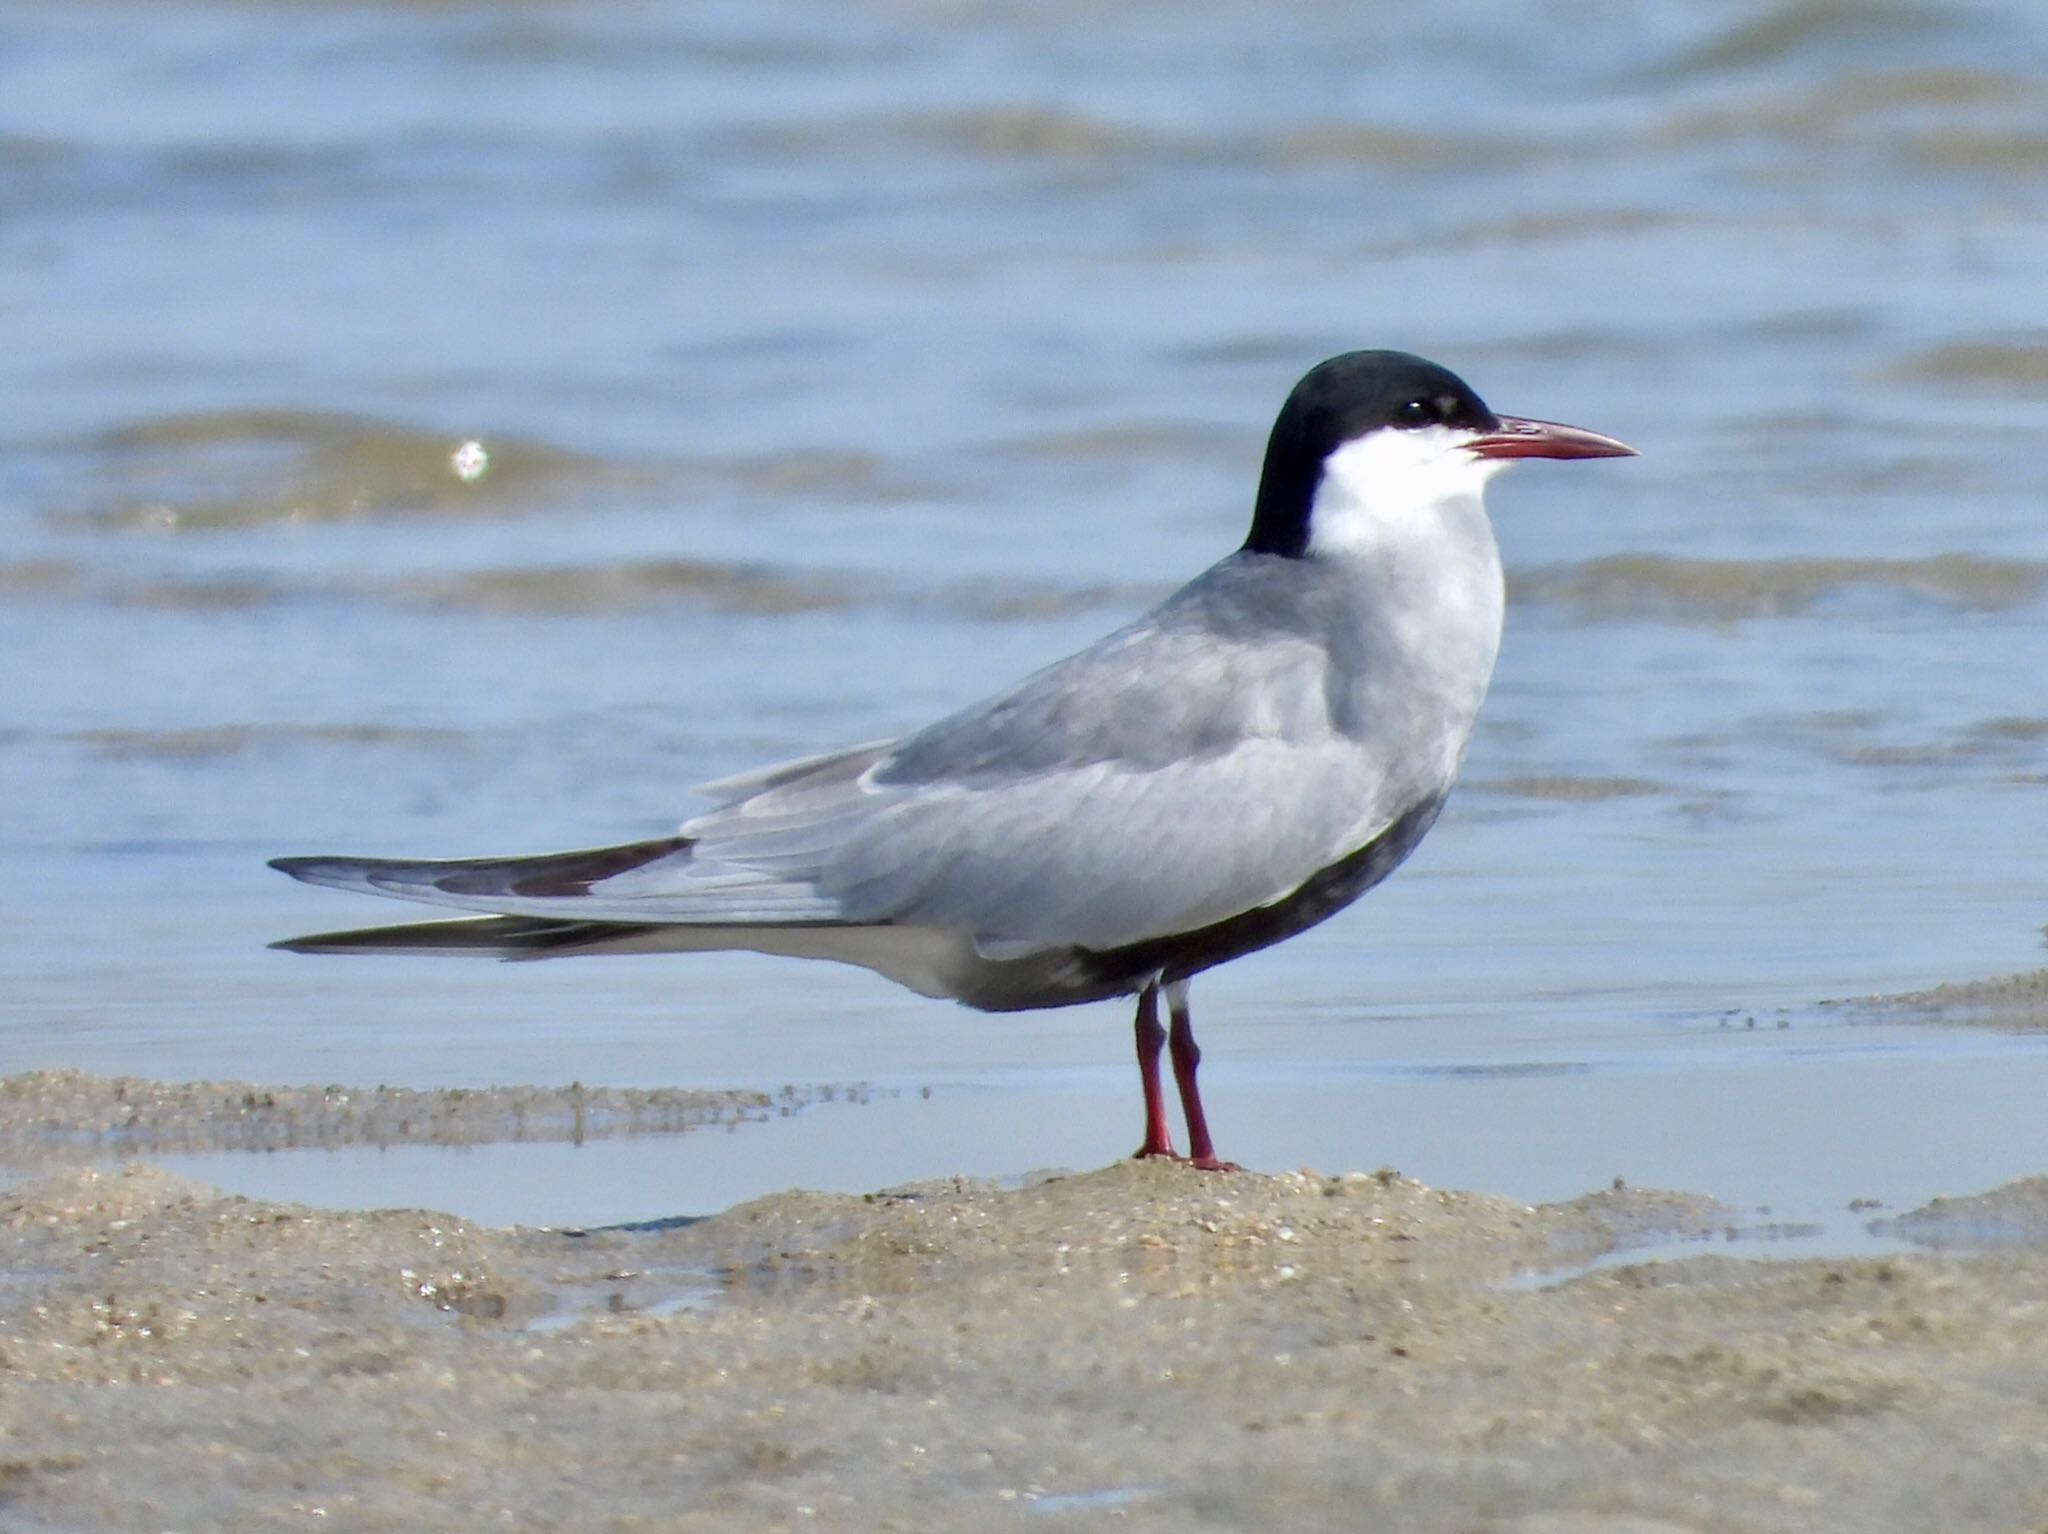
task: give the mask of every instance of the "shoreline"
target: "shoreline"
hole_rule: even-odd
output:
[[[269,1086],[237,1081],[170,1082],[49,1068],[0,1078],[0,1170],[157,1155],[326,1148],[564,1143],[683,1133],[762,1122],[823,1102],[864,1101],[872,1090],[865,1085],[784,1087],[774,1092],[740,1089],[507,1086],[435,1089],[301,1085]]]
[[[160,1531],[167,1528],[979,1529],[1026,1517],[1053,1526],[1465,1529],[1636,1534],[1683,1529],[2016,1529],[2041,1523],[2048,1458],[2048,1176],[1879,1221],[1923,1250],[1871,1258],[1730,1258],[1712,1247],[1734,1214],[1703,1195],[1615,1187],[1552,1205],[1429,1188],[1392,1172],[1205,1174],[1155,1161],[999,1184],[950,1178],[860,1194],[778,1193],[708,1215],[589,1230],[487,1227],[423,1210],[330,1211],[240,1198],[141,1164],[111,1169],[51,1164],[0,1194],[0,1525]],[[95,1104],[95,1126],[130,1108],[171,1143],[219,1108],[223,1134],[249,1135],[248,1106],[220,1084],[173,1087],[61,1073],[0,1083],[0,1144],[20,1144],[27,1102]],[[447,1117],[417,1098],[312,1089],[264,1108],[300,1125],[448,1133],[560,1100],[525,1089],[452,1094]],[[608,1107],[719,1116],[763,1111],[747,1094],[661,1094]],[[1674,1242],[1697,1243],[1695,1255],[1642,1260]]]

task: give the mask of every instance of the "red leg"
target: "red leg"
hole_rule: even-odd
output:
[[[1156,986],[1148,985],[1139,996],[1135,1020],[1135,1040],[1145,1104],[1146,1120],[1144,1141],[1134,1155],[1140,1159],[1157,1156],[1175,1157],[1165,1113],[1160,1074],[1160,1055],[1168,1037],[1158,1018]]]
[[[1186,980],[1167,984],[1166,990],[1171,1016],[1170,1049],[1176,1081],[1190,1138],[1190,1164],[1199,1169],[1232,1171],[1241,1170],[1235,1164],[1219,1160],[1215,1154],[1199,1094],[1197,1075],[1201,1054],[1193,1033]]]

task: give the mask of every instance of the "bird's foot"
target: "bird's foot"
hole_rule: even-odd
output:
[[[1243,1172],[1244,1168],[1239,1164],[1221,1159],[1213,1155],[1197,1156],[1184,1155],[1168,1147],[1142,1146],[1132,1154],[1134,1160],[1165,1159],[1198,1171],[1229,1173]]]

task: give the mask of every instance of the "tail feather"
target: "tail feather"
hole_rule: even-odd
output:
[[[390,896],[490,915],[534,918],[554,922],[609,922],[706,925],[835,923],[841,918],[838,903],[807,880],[744,865],[696,865],[697,840],[680,834],[633,843],[550,854],[451,860],[409,860],[324,856],[278,858],[269,865],[300,881],[354,892]]]
[[[349,890],[429,900],[447,896],[556,899],[586,896],[594,884],[685,850],[692,844],[689,838],[673,835],[639,842],[555,854],[428,861],[319,856],[281,857],[268,865],[302,882]]]
[[[868,968],[929,997],[958,996],[956,974],[971,946],[961,934],[930,928],[825,923],[717,925],[557,919],[520,916],[478,916],[308,935],[272,943],[273,949],[316,954],[399,954],[489,957],[520,961],[582,956],[747,950],[766,954],[828,960]]]
[[[271,948],[298,953],[361,953],[496,957],[507,959],[530,959],[612,951],[632,951],[630,940],[645,941],[654,928],[634,923],[554,920],[542,918],[481,916],[311,934],[272,943]]]
[[[427,861],[320,856],[275,858],[269,865],[302,882],[358,892],[401,897],[481,913],[456,918],[311,934],[272,943],[277,950],[321,954],[403,954],[532,960],[571,956],[744,950],[841,962],[871,969],[927,996],[957,996],[957,973],[972,951],[965,934],[951,929],[841,920],[835,903],[808,887],[758,873],[705,875],[687,894],[670,896],[660,883],[673,867],[680,877],[694,855],[695,838],[674,835],[629,844],[544,855]],[[642,887],[604,888],[606,880],[648,869],[657,889],[653,897]]]

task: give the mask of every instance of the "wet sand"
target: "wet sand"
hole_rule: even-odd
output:
[[[2027,1033],[2048,1031],[2048,968],[1988,978],[1946,983],[1924,990],[1834,1001],[1825,1005],[1845,1012],[1876,1017],[1907,1017],[1916,1021]]]
[[[1006,1188],[954,1180],[846,1197],[787,1192],[703,1218],[599,1230],[487,1229],[427,1211],[333,1212],[233,1198],[144,1165],[47,1170],[0,1196],[0,1527],[102,1529],[967,1529],[1046,1526],[1573,1531],[2037,1528],[2048,1507],[2048,1178],[1936,1204],[1885,1223],[1926,1252],[1855,1260],[1749,1261],[1712,1255],[1730,1213],[1706,1197],[1615,1188],[1544,1207],[1425,1187],[1390,1172],[1203,1175],[1172,1164],[1128,1164]],[[9,1150],[81,1138],[139,1096],[186,1130],[173,1143],[245,1143],[236,1092],[45,1073],[0,1091]],[[340,1122],[329,1092],[271,1094],[311,1127]],[[476,1124],[528,1094],[447,1093]],[[1631,1263],[1630,1251],[1690,1239],[1701,1255]]]
[[[566,1086],[427,1091],[395,1087],[263,1086],[242,1082],[171,1083],[46,1069],[0,1079],[0,1165],[33,1166],[53,1161],[106,1160],[114,1156],[219,1151],[262,1151],[339,1146],[466,1145],[539,1141],[572,1142],[723,1127],[796,1111],[812,1102],[862,1095],[864,1087],[784,1088],[778,1092]]]

